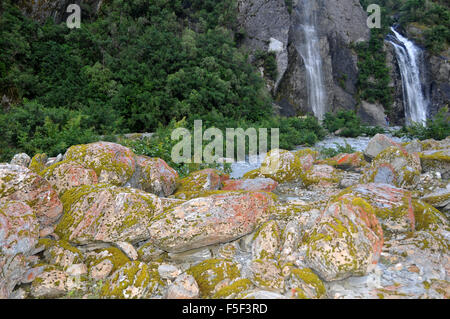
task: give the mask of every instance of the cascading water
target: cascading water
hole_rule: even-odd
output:
[[[320,53],[320,46],[319,39],[316,28],[316,13],[312,6],[313,1],[309,0],[300,0],[295,9],[295,14],[298,22],[296,25],[296,40],[295,42],[297,51],[301,56],[305,64],[307,76],[308,100],[314,114],[319,120],[323,119],[325,112],[325,104],[326,96],[322,72],[322,61]]]
[[[394,47],[400,70],[403,86],[403,98],[405,109],[405,114],[407,122],[411,124],[412,122],[424,124],[426,123],[429,102],[424,93],[423,92],[421,81],[421,71],[423,71],[423,51],[411,41],[404,37],[393,28],[391,28],[393,34],[388,36],[388,40]]]

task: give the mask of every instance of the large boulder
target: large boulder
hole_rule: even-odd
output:
[[[225,259],[210,259],[193,266],[187,270],[187,274],[193,276],[199,287],[201,297],[205,298],[210,297],[215,291],[217,285],[225,280],[231,281],[239,277],[240,277],[240,270],[237,264]]]
[[[396,233],[404,233],[423,230],[435,230],[441,226],[447,224],[444,216],[437,210],[430,205],[421,201],[413,199],[411,192],[387,184],[373,183],[356,185],[345,190],[336,196],[339,198],[348,195],[362,199],[369,203],[372,207],[385,232],[389,234]]]
[[[154,297],[158,294],[160,286],[164,284],[160,278],[157,270],[150,268],[147,264],[137,261],[132,261],[125,264],[110,276],[101,290],[100,295],[102,298],[121,299],[141,299]]]
[[[374,158],[380,153],[387,148],[393,146],[397,147],[402,148],[401,145],[395,142],[385,135],[381,134],[377,134],[370,140],[364,152],[364,155],[370,159]]]
[[[306,262],[319,276],[327,281],[332,281],[341,280],[353,276],[362,276],[368,273],[374,266],[377,262],[380,256],[383,240],[383,234],[373,211],[368,203],[357,201],[352,201],[344,202],[339,200],[329,206],[320,220],[313,228],[307,239],[307,245]]]
[[[86,185],[94,185],[98,183],[98,178],[96,173],[93,169],[85,168],[81,165],[75,162],[69,161],[63,161],[55,164],[42,171],[40,175],[51,184],[58,194],[62,195],[68,190],[79,186]]]
[[[417,153],[411,154],[401,148],[391,146],[379,153],[372,162],[370,168],[364,172],[364,174],[361,180],[362,183],[373,183],[371,182],[390,184],[402,188],[414,187],[420,179],[421,171],[421,165],[419,157]]]
[[[268,219],[272,202],[271,195],[261,192],[253,193],[223,194],[208,197],[193,199],[166,211],[155,219],[149,229],[150,236],[155,245],[161,249],[170,252],[181,252],[209,245],[231,241],[254,231],[257,226]]]
[[[225,181],[222,190],[227,191],[236,191],[240,190],[245,191],[264,191],[271,192],[275,190],[278,185],[278,183],[272,179],[268,178],[257,178],[255,179],[231,180]]]
[[[8,298],[16,285],[22,281],[29,267],[31,260],[30,256],[32,255],[39,238],[39,223],[33,211],[29,206],[22,202],[0,200],[0,299]]]
[[[423,201],[445,212],[445,213],[449,213],[450,211],[450,183],[448,183],[446,188],[440,188],[426,195],[421,198],[422,200]]]
[[[354,152],[356,153],[349,154],[343,153],[345,154],[339,154],[332,158],[320,162],[325,164],[330,165],[339,169],[353,171],[358,171],[361,167],[366,165],[368,163],[364,160],[364,156],[362,152]]]
[[[84,167],[93,169],[96,173],[100,183],[106,183],[121,186],[125,185],[135,172],[136,164],[133,152],[129,149],[121,145],[108,142],[98,142],[89,144],[73,146],[69,148],[64,156],[65,160],[76,162],[80,164]]]
[[[0,199],[15,200],[24,202],[32,208],[42,227],[51,225],[58,220],[63,210],[62,204],[56,192],[52,187],[51,184],[33,172],[26,168],[21,166],[6,164],[0,164]]]
[[[311,269],[307,268],[299,269],[295,268],[291,270],[285,286],[288,290],[291,298],[304,299],[320,299],[326,297],[326,288],[321,280]]]
[[[176,188],[176,182],[178,178],[178,173],[163,160],[159,158],[151,158],[143,156],[137,156],[137,165],[139,173],[134,184],[132,181],[131,185],[136,188],[141,189],[147,192],[155,194],[162,197],[172,195]]]
[[[262,225],[255,235],[254,240],[252,246],[252,253],[253,259],[259,259],[274,258],[279,251],[280,244],[281,238],[280,230],[276,222],[272,220],[273,221],[269,221]]]
[[[163,199],[156,196],[136,189],[122,188],[105,184],[98,184],[93,186],[86,185],[67,191],[62,197],[65,214],[56,227],[56,232],[62,239],[79,244],[86,244],[92,242],[116,242],[125,241],[133,243],[150,239],[149,229],[153,216],[162,213],[164,209],[173,203],[179,203],[178,200]]]
[[[301,179],[301,174],[304,169],[301,162],[300,158],[293,153],[289,151],[285,150],[272,150],[268,152],[259,170],[262,175],[268,178],[270,178],[280,183],[293,181]]]
[[[304,185],[308,187],[315,184],[326,184],[339,183],[340,177],[336,169],[329,165],[325,165],[313,165],[309,170],[302,172],[302,180]]]
[[[217,170],[213,169],[206,169],[198,171],[192,173],[188,176],[178,181],[178,186],[176,190],[175,196],[178,198],[188,199],[193,194],[209,191],[213,191],[218,190],[222,187],[223,182],[229,179],[229,176]]]
[[[446,148],[448,149],[426,151],[419,154],[422,165],[423,171],[426,172],[435,171],[440,172],[443,179],[450,179],[450,148]]]

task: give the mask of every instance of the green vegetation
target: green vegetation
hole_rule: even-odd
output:
[[[270,149],[271,132],[269,128],[279,128],[280,138],[280,148],[285,149],[293,149],[298,145],[306,145],[311,146],[326,136],[326,132],[319,123],[317,119],[310,116],[303,118],[281,118],[275,117],[261,120],[258,124],[245,121],[223,120],[220,119],[220,113],[215,116],[210,116],[203,119],[203,129],[214,127],[221,129],[225,136],[226,128],[232,127],[236,125],[244,130],[253,127],[258,131],[259,128],[268,128],[267,137],[268,148]],[[193,137],[192,122],[190,125],[186,119],[177,122],[174,120],[167,126],[158,128],[155,137],[148,139],[134,141],[124,140],[119,142],[126,146],[131,148],[136,154],[162,158],[172,167],[177,170],[181,177],[187,176],[191,172],[206,168],[223,168],[225,172],[228,172],[230,168],[229,164],[225,164],[224,167],[218,164],[194,164],[176,163],[172,161],[171,153],[172,149],[179,141],[171,139],[171,134],[174,129],[179,128],[187,128]],[[203,141],[203,149],[212,141]],[[224,144],[223,155],[226,155],[226,149]],[[248,138],[246,144],[246,150],[248,153]],[[190,153],[194,155],[193,145]],[[235,149],[237,146],[237,140],[235,140]],[[234,154],[237,154],[236,148]]]
[[[356,150],[350,145],[347,142],[345,146],[335,143],[336,147],[337,148],[321,148],[320,151],[320,157],[324,159],[331,158],[335,157],[336,155],[343,154],[352,154],[356,152]]]
[[[384,133],[384,129],[380,127],[372,127],[366,126],[361,123],[361,120],[354,111],[338,111],[336,114],[326,113],[323,123],[324,127],[331,133],[338,131],[340,136],[349,137],[357,137],[364,134],[369,136],[373,136],[379,133]]]
[[[168,139],[170,126],[185,118],[185,126],[191,130],[194,119],[203,119],[204,126],[224,128],[280,127],[281,147],[291,148],[298,144],[313,144],[326,134],[314,118],[294,119],[278,118],[273,115],[271,98],[255,67],[249,64],[246,52],[238,48],[239,36],[244,36],[241,30],[237,30],[235,1],[194,0],[189,2],[173,1],[112,0],[104,4],[95,20],[84,19],[81,28],[70,30],[62,22],[59,26],[50,19],[42,26],[21,14],[12,1],[6,0],[2,5],[0,20],[0,96],[4,96],[9,100],[2,104],[0,115],[0,161],[8,161],[15,153],[25,152],[31,155],[44,152],[51,156],[63,152],[72,145],[95,141],[100,134],[104,140],[112,140],[110,136],[132,132],[158,132],[161,136],[154,142],[145,142],[133,146],[144,154],[159,156],[167,160],[171,148],[162,149],[174,143]],[[269,52],[259,58],[269,78],[275,79],[277,75],[275,56]],[[93,13],[87,12],[86,17],[96,17]]]
[[[411,138],[416,138],[420,140],[433,139],[438,140],[442,140],[450,136],[450,115],[448,107],[443,107],[433,119],[428,119],[426,126],[418,123],[408,126],[404,126],[400,131],[396,132],[396,136],[401,137],[405,136]]]

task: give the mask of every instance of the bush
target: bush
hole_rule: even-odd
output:
[[[398,137],[416,138],[420,140],[433,139],[438,140],[442,140],[450,136],[450,118],[448,106],[444,108],[440,109],[437,115],[432,119],[427,120],[426,126],[419,123],[416,123],[409,126],[405,126],[399,131],[394,134]]]
[[[92,128],[87,125],[86,116],[79,112],[62,108],[47,108],[33,101],[25,101],[23,107],[14,108],[8,112],[0,114],[0,132],[2,132],[2,138],[0,141],[0,161],[9,161],[14,154],[20,152],[25,152],[32,156],[37,153],[45,152],[50,156],[55,156],[60,153],[64,153],[66,149],[72,145],[79,144],[88,143],[98,139]]]
[[[380,127],[371,127],[362,125],[361,120],[354,111],[338,111],[336,114],[326,113],[323,123],[324,127],[331,133],[335,133],[336,131],[340,131],[339,135],[346,137],[357,137],[363,135],[373,136],[379,133],[384,133],[384,129]]]
[[[322,159],[331,158],[337,156],[335,155],[344,154],[351,154],[356,152],[356,151],[352,146],[347,143],[345,144],[347,145],[343,146],[335,142],[336,148],[321,148],[319,152]]]

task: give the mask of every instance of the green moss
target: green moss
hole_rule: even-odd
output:
[[[107,283],[103,286],[100,295],[105,298],[113,298],[124,299],[128,298],[127,293],[133,291],[133,288],[147,289],[148,286],[152,284],[151,274],[147,265],[136,261],[131,261],[121,267],[118,272],[114,273]],[[134,297],[140,297],[139,295]]]
[[[307,268],[302,268],[304,269],[293,269],[290,273],[294,276],[299,280],[303,281],[306,285],[312,286],[316,292],[316,297],[319,298],[324,297],[326,293],[326,289],[323,283],[318,276],[314,273],[313,273],[311,269]]]
[[[29,166],[29,169],[37,174],[39,174],[46,168],[45,164],[46,164],[48,158],[46,154],[45,153],[43,154],[36,154],[32,159]]]
[[[213,295],[212,299],[223,299],[231,296],[235,298],[238,294],[250,289],[252,286],[253,288],[253,283],[248,279],[240,279],[229,285],[221,289]]]
[[[99,152],[90,150],[91,144],[87,144],[83,145],[78,145],[70,147],[67,151],[65,156],[66,160],[76,162],[85,167],[93,169],[100,178],[102,171],[112,172],[115,176],[108,180],[109,183],[116,186],[122,186],[121,179],[127,180],[131,178],[134,172],[134,167],[121,162],[116,159],[116,155],[104,150]],[[128,149],[128,153],[122,155],[127,156],[131,159],[133,158],[133,153]],[[89,156],[90,157],[95,160],[88,161]]]
[[[187,273],[193,276],[196,280],[200,288],[201,296],[205,298],[210,297],[212,292],[217,284],[223,280],[228,279],[232,280],[240,277],[240,272],[236,264],[224,259],[211,259],[201,262],[201,263],[190,268]]]

